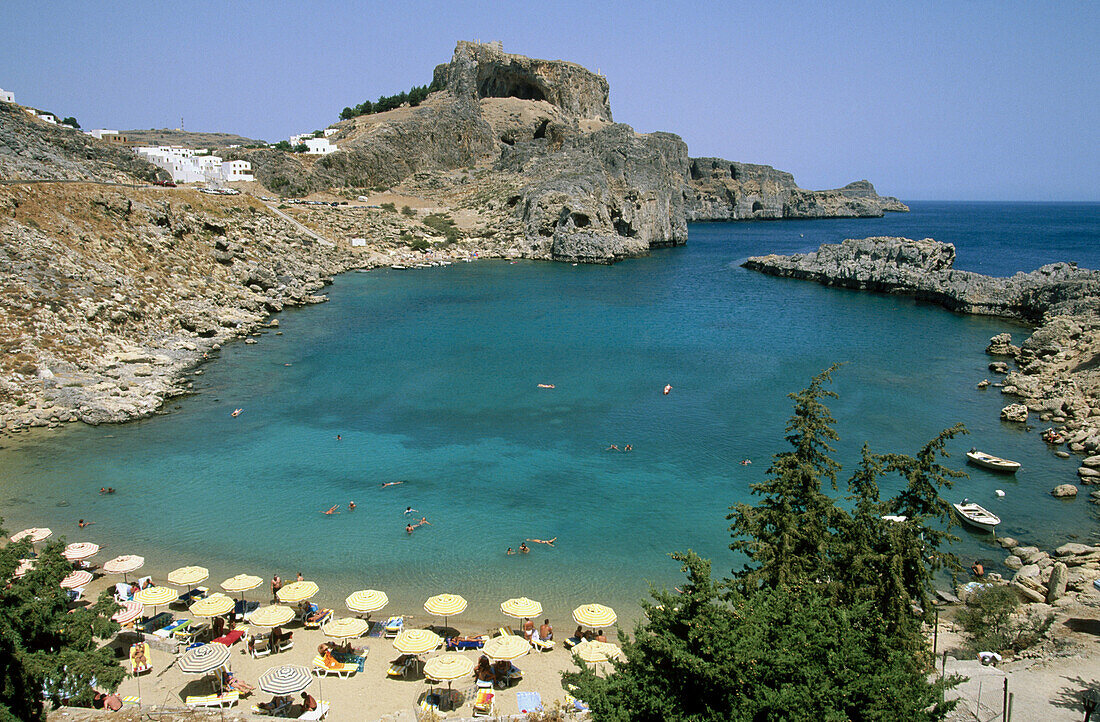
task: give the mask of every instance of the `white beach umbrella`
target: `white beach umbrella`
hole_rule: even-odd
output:
[[[81,561],[95,555],[100,549],[99,545],[88,542],[70,543],[61,554],[67,559],[72,562]]]
[[[36,543],[44,540],[52,535],[52,530],[48,528],[28,528],[14,534],[10,538],[12,542],[16,542],[27,539],[33,543]]]
[[[60,581],[60,587],[68,589],[76,589],[84,586],[93,580],[93,575],[87,571],[83,570],[78,570],[69,574]]]
[[[388,598],[386,594],[380,591],[368,589],[355,592],[347,597],[345,601],[347,608],[351,611],[359,613],[370,613],[384,608],[388,603]]]

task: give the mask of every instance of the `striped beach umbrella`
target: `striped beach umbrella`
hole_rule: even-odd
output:
[[[279,600],[285,603],[294,603],[309,599],[315,595],[318,591],[318,585],[311,581],[298,581],[289,584],[279,589],[276,595]]]
[[[168,574],[167,581],[171,584],[190,587],[201,582],[206,580],[209,576],[209,572],[206,568],[199,566],[187,566],[174,570]]]
[[[116,622],[122,625],[127,625],[141,617],[144,611],[144,607],[140,602],[128,600],[121,603],[121,610],[115,613],[111,619]]]
[[[505,635],[491,638],[483,647],[483,654],[494,661],[513,660],[523,656],[531,650],[531,644],[525,638],[515,635]]]
[[[13,542],[17,542],[26,539],[33,543],[36,543],[44,540],[52,535],[52,530],[48,528],[28,528],[14,534],[9,538]]]
[[[612,608],[598,604],[586,604],[576,608],[573,612],[573,619],[580,625],[595,628],[609,627],[616,622],[617,616]]]
[[[345,601],[347,608],[353,612],[362,613],[370,613],[384,608],[388,603],[388,598],[386,594],[380,591],[368,589],[355,592],[347,597]]]
[[[83,570],[79,570],[71,573],[61,580],[60,587],[68,589],[76,589],[84,586],[92,580],[93,574]]]
[[[273,627],[280,626],[287,623],[294,618],[295,614],[292,608],[280,605],[268,605],[256,609],[249,618],[249,624],[253,626],[264,627]]]
[[[32,559],[20,559],[18,564],[13,574],[13,578],[20,578],[22,577],[31,570],[35,568],[36,560]]]
[[[352,617],[337,619],[328,622],[322,626],[322,631],[326,636],[338,639],[344,639],[357,638],[363,635],[370,627],[369,623],[362,619]]]
[[[238,574],[221,582],[220,586],[227,592],[234,593],[247,591],[255,588],[261,585],[264,581],[261,577],[245,574]]]
[[[448,653],[429,660],[424,664],[423,671],[426,678],[430,680],[446,681],[448,686],[448,699],[451,695],[451,682],[468,676],[473,672],[474,666],[473,660],[454,653]]]
[[[235,606],[235,601],[231,598],[222,594],[218,593],[197,601],[190,605],[189,612],[196,617],[214,617],[226,614],[233,610]]]
[[[295,665],[282,665],[284,666],[270,668],[258,678],[257,686],[263,691],[272,695],[281,696],[296,694],[309,686],[312,680],[309,670],[304,667]]]
[[[536,617],[542,614],[543,610],[541,603],[524,597],[520,597],[507,600],[501,604],[501,612],[505,615],[516,619]]]
[[[442,644],[443,639],[430,630],[420,629],[405,629],[400,632],[394,640],[393,645],[397,651],[410,654],[422,654],[437,648]]]
[[[144,563],[144,558],[136,555],[121,555],[103,564],[103,572],[110,574],[122,574],[126,580],[128,574],[142,567]]]
[[[205,674],[224,665],[230,659],[230,651],[227,646],[218,642],[212,642],[188,650],[179,657],[177,664],[181,671],[187,674]]]
[[[457,615],[467,608],[467,602],[462,596],[453,594],[444,593],[432,597],[427,600],[424,605],[425,611],[434,616],[444,616],[445,620],[445,626],[449,626],[449,616]]]
[[[88,542],[80,542],[67,545],[62,554],[68,561],[81,561],[90,557],[98,553],[100,549],[99,545]]]
[[[610,643],[591,640],[580,643],[573,648],[572,653],[586,662],[593,663],[599,663],[606,662],[611,659],[616,659],[620,657],[622,653],[620,648],[616,645]]]
[[[178,599],[179,595],[178,591],[169,587],[150,586],[137,592],[134,596],[134,600],[144,605],[154,606],[154,614],[157,606],[169,604]]]

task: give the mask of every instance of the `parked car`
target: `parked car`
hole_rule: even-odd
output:
[[[166,187],[177,187],[177,184],[170,180],[154,180],[154,185]]]

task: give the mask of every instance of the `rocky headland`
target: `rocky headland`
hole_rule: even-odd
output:
[[[1031,272],[999,278],[954,269],[955,246],[930,239],[880,238],[848,239],[839,244],[823,244],[816,252],[786,256],[772,255],[747,259],[742,266],[770,275],[815,281],[826,285],[911,296],[962,313],[982,314],[1016,319],[1036,326],[1030,336],[1017,348],[1008,332],[992,338],[986,353],[1003,358],[990,364],[990,371],[1006,375],[999,384],[1002,393],[1019,399],[1002,410],[1002,420],[1025,423],[1032,417],[1061,426],[1055,429],[1072,452],[1095,453],[1100,447],[1100,271],[1083,269],[1069,263],[1050,264]],[[1079,475],[1085,484],[1095,477],[1089,473]]]

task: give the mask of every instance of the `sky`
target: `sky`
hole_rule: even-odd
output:
[[[4,0],[0,5],[0,87],[15,93],[17,102],[77,118],[84,128],[184,127],[189,130],[231,132],[271,142],[336,122],[341,108],[431,82],[434,65],[449,61],[457,40],[502,40],[506,51],[541,58],[570,60],[607,75],[614,118],[642,132],[671,131],[683,137],[693,155],[767,164],[793,173],[800,186],[819,190],[866,178],[882,193],[908,200],[1100,200],[1100,2],[1068,0],[1056,3],[977,0],[842,2],[686,2],[614,1],[468,2],[457,0],[267,2]]]

